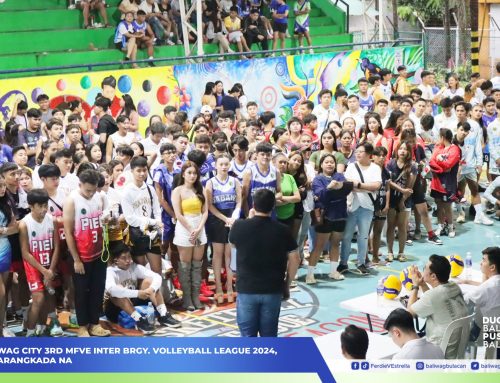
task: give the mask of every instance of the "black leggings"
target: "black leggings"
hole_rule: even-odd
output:
[[[83,275],[74,273],[73,276],[75,299],[75,308],[79,326],[85,326],[89,324],[94,325],[98,324],[103,305],[103,298],[105,289],[106,271],[106,265],[100,257],[92,262],[83,263],[85,272]]]

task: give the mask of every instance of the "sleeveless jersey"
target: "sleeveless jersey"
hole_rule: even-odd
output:
[[[248,169],[251,163],[252,162],[248,161],[243,165],[238,165],[234,159],[232,159],[230,164],[230,168],[229,171],[233,173],[236,178],[237,178],[241,183],[243,179],[243,175],[246,169]]]
[[[270,190],[275,194],[277,190],[277,183],[276,170],[273,165],[269,165],[269,169],[267,174],[262,174],[259,169],[257,164],[253,164],[250,168],[251,174],[251,178],[249,187],[248,206],[253,206],[253,196],[256,191],[262,189],[266,189]]]
[[[154,182],[158,183],[161,188],[163,193],[163,197],[170,205],[172,204],[171,199],[171,193],[172,195],[174,176],[175,172],[170,173],[165,165],[161,164],[154,170],[153,177]]]
[[[63,212],[62,208],[64,203],[65,197],[64,193],[58,189],[57,194],[53,197],[49,197],[48,206],[48,213],[54,218],[55,226],[59,234],[61,249],[61,253],[67,249],[66,243],[64,229],[62,222],[58,223],[56,219],[61,218],[62,220]]]
[[[375,102],[373,95],[368,95],[368,97],[366,98],[362,98],[359,94],[359,98],[360,106],[363,110],[368,111],[373,111]]]
[[[217,177],[213,177],[210,181],[212,184],[212,202],[215,207],[220,211],[225,210],[234,210],[236,206],[236,186],[238,181],[235,177],[229,176],[223,184]]]
[[[71,195],[74,201],[75,213],[75,220],[74,235],[78,253],[82,262],[90,262],[101,256],[103,241],[103,228],[101,222],[101,218],[104,208],[104,202],[100,193],[95,193],[91,200],[86,199],[80,195],[79,190],[74,190]]]
[[[28,236],[30,253],[42,266],[46,268],[50,267],[50,264],[54,249],[54,225],[52,216],[50,214],[46,214],[42,222],[40,223],[33,218],[30,213],[21,220],[26,224]]]

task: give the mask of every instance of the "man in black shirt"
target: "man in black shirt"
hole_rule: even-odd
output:
[[[229,238],[230,243],[237,248],[237,269],[238,273],[237,286],[238,293],[237,302],[237,321],[242,336],[249,337],[261,336],[266,337],[277,337],[281,301],[283,297],[288,298],[290,283],[296,272],[300,262],[296,242],[288,228],[282,224],[271,220],[271,213],[275,204],[275,197],[273,191],[262,189],[255,192],[253,199],[255,216],[247,220],[237,220],[231,230]]]
[[[113,117],[107,113],[108,109],[111,104],[110,100],[105,97],[100,97],[95,100],[94,111],[99,118],[97,130],[97,134],[99,135],[99,142],[102,153],[106,153],[106,145],[108,137],[119,130]]]
[[[268,51],[268,46],[267,33],[263,22],[260,16],[259,9],[253,7],[248,17],[244,21],[244,35],[250,50],[253,43],[261,43],[262,50]]]

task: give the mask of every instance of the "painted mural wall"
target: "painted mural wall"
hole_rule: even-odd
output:
[[[82,73],[0,80],[0,119],[7,119],[16,98],[23,98],[31,107],[39,94],[46,93],[51,99],[51,107],[54,108],[62,102],[69,102],[76,98],[83,100],[85,112],[89,114],[97,93],[101,93],[113,100],[112,113],[116,116],[120,109],[119,102],[121,95],[130,94],[134,100],[140,115],[140,130],[143,131],[148,125],[149,118],[155,114],[162,115],[163,108],[167,105],[173,105],[188,112],[191,117],[199,112],[206,82],[221,80],[226,90],[230,89],[235,82],[241,83],[249,101],[256,101],[262,111],[274,111],[278,118],[277,125],[282,124],[294,114],[300,102],[306,99],[316,102],[318,93],[323,89],[334,90],[340,82],[349,93],[356,91],[357,81],[360,77],[367,77],[383,68],[388,68],[395,73],[398,65],[405,64],[412,75],[411,81],[419,84],[423,63],[423,49],[418,46],[401,47],[366,50],[355,50],[330,53],[223,62],[211,62],[199,64],[181,65],[153,68]],[[102,81],[112,75],[116,81],[115,87],[109,85],[110,80]]]

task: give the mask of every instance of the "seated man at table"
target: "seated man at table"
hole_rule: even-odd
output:
[[[414,321],[412,316],[407,310],[400,308],[391,312],[391,313],[384,323],[384,329],[387,330],[394,343],[402,349],[399,352],[393,356],[393,359],[444,359],[444,355],[441,349],[436,345],[431,343],[425,338],[420,338],[417,334],[414,327]]]
[[[480,264],[480,268],[483,275],[483,282],[467,280],[459,281],[459,283],[469,284],[478,286],[477,288],[464,294],[464,298],[467,303],[472,302],[475,306],[478,314],[475,319],[475,325],[471,332],[471,337],[476,340],[479,335],[480,330],[483,326],[483,318],[496,318],[500,315],[500,247],[487,247],[482,252],[483,257]]]
[[[430,257],[422,273],[418,270],[417,266],[411,266],[411,276],[414,285],[409,299],[407,309],[414,317],[426,318],[426,336],[429,341],[438,346],[439,346],[445,331],[449,324],[455,320],[469,315],[461,290],[457,284],[449,281],[451,267],[449,262],[446,257],[433,254]],[[447,359],[454,359],[457,357],[458,345],[460,338],[460,332],[456,330],[451,337],[445,355]],[[419,289],[423,290],[420,298],[418,298]]]
[[[365,330],[354,325],[350,325],[345,328],[340,337],[341,343],[341,347],[343,356],[347,359],[361,360],[366,359],[366,354],[368,349],[369,341],[367,332]]]

